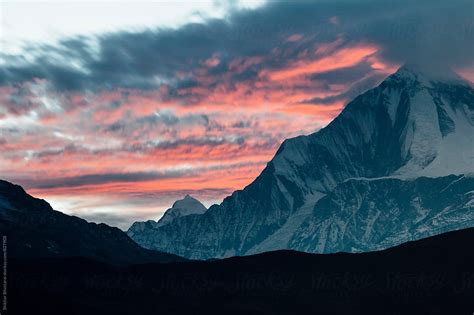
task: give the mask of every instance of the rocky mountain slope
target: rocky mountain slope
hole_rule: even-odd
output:
[[[101,224],[90,223],[77,217],[67,215],[53,209],[46,201],[30,196],[19,186],[0,180],[0,231],[3,236],[7,236],[8,257],[13,258],[32,259],[36,260],[40,258],[81,256],[99,261],[117,265],[137,263],[163,262],[182,261],[182,258],[174,255],[141,248],[120,229]]]
[[[163,250],[188,257],[201,259],[249,254],[278,249],[297,249],[312,252],[358,251],[385,248],[413,239],[431,235],[444,231],[472,225],[473,196],[471,192],[474,168],[474,90],[471,84],[452,73],[445,73],[444,78],[425,73],[413,67],[402,67],[377,87],[359,96],[349,103],[340,115],[325,128],[316,133],[285,140],[275,156],[255,181],[241,191],[236,191],[220,205],[213,206],[203,214],[179,218],[162,227],[150,226],[138,233],[130,233],[133,239],[146,248]],[[445,189],[460,179],[448,175],[462,175],[463,186],[457,188],[456,194],[442,194]],[[436,195],[444,196],[443,202],[449,209],[431,206]],[[390,229],[383,228],[386,222],[400,222],[390,225]],[[379,196],[387,193],[391,203]],[[422,176],[433,178],[427,185]],[[463,202],[459,204],[461,194]]]
[[[443,232],[474,226],[474,178],[470,177],[453,175],[448,177],[431,178],[423,177],[412,180],[402,180],[394,178],[367,180],[349,180],[339,185],[315,205],[313,215],[309,218],[294,232],[288,247],[303,251],[324,253],[331,252],[362,252],[388,248],[408,241],[420,239]]]

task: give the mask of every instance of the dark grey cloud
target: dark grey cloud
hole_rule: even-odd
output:
[[[24,185],[28,188],[48,189],[62,187],[77,187],[89,185],[96,185],[117,182],[138,182],[149,181],[168,178],[176,178],[185,175],[184,171],[175,170],[177,171],[157,172],[141,172],[119,173],[111,173],[87,174],[78,176],[36,180],[27,180]]]
[[[193,176],[201,172],[226,169],[235,169],[240,167],[260,165],[265,163],[263,160],[256,162],[247,162],[230,164],[214,165],[207,167],[202,167],[186,169],[175,169],[157,172],[152,171],[134,172],[122,172],[89,174],[67,177],[43,178],[9,178],[10,181],[18,183],[26,188],[33,189],[71,188],[92,185],[96,185],[112,183],[127,183],[153,181],[163,179],[185,177]]]
[[[306,49],[312,49],[320,43],[332,41],[342,35],[344,39],[343,45],[349,45],[361,41],[378,44],[382,47],[381,56],[387,60],[401,63],[406,61],[426,64],[432,67],[440,64],[459,67],[474,63],[474,2],[462,0],[442,1],[438,0],[398,1],[376,0],[345,0],[323,1],[314,1],[271,2],[258,9],[241,11],[233,10],[226,19],[210,19],[203,23],[191,23],[177,29],[160,29],[137,32],[120,32],[103,34],[94,38],[81,37],[65,39],[56,45],[33,46],[28,49],[34,61],[30,62],[20,56],[3,56],[7,62],[0,68],[0,84],[14,84],[37,78],[47,78],[59,90],[135,88],[144,89],[155,88],[162,83],[168,83],[176,89],[180,89],[201,84],[193,77],[177,79],[175,74],[180,71],[188,71],[202,66],[205,60],[217,55],[221,61],[218,66],[209,69],[209,73],[216,75],[228,72],[229,62],[235,58],[261,55],[270,56],[273,49],[279,47],[283,53],[268,59],[261,65],[234,76],[233,80],[249,80],[257,74],[259,67],[274,68],[285,66],[286,62]],[[287,43],[286,38],[293,34],[301,34],[305,38],[299,43]],[[329,24],[329,19],[337,15],[337,23]],[[326,77],[329,81],[335,77]],[[95,40],[97,45],[90,44]]]
[[[161,110],[149,115],[136,118],[134,117],[125,117],[109,125],[105,126],[105,130],[109,132],[118,132],[127,133],[134,130],[143,129],[151,130],[150,129],[162,127],[189,128],[196,125],[205,127],[209,125],[210,120],[207,114],[189,114],[181,116],[177,116],[173,111],[167,110]]]
[[[241,120],[240,121],[233,123],[232,126],[234,128],[247,128],[251,127],[252,123],[253,122],[246,120],[248,121]]]
[[[180,147],[187,147],[190,151],[194,147],[199,147],[206,146],[213,147],[221,145],[228,144],[244,145],[245,141],[246,140],[244,136],[231,136],[219,137],[214,137],[210,136],[204,137],[191,137],[174,139],[170,140],[154,141],[149,141],[142,143],[134,144],[130,146],[129,150],[133,152],[150,150],[151,149],[172,149]]]
[[[33,154],[30,158],[49,158],[47,157],[62,155],[68,153],[74,153],[80,151],[85,151],[85,149],[81,147],[79,147],[74,144],[69,144],[62,148],[52,149],[47,149],[35,152]]]
[[[29,97],[29,90],[18,85],[12,92],[8,97],[8,102],[3,103],[1,104],[3,108],[7,113],[15,115],[22,115],[34,108],[38,105],[33,103]]]
[[[59,156],[69,154],[88,156],[96,158],[123,153],[142,154],[152,151],[159,150],[165,150],[182,149],[187,152],[190,152],[196,148],[203,147],[210,151],[214,148],[225,145],[231,145],[237,154],[239,152],[269,150],[274,149],[279,143],[283,135],[272,136],[271,134],[260,134],[262,141],[252,142],[246,142],[246,136],[235,134],[236,135],[216,136],[190,136],[182,138],[159,140],[142,140],[135,142],[124,144],[115,148],[95,149],[88,148],[81,145],[72,143],[60,147],[37,150],[27,155],[27,158],[31,160],[46,160],[55,159]],[[147,173],[105,174],[101,180],[101,174],[95,175],[86,175],[83,177],[65,178],[42,181],[38,181],[32,178],[26,182],[20,182],[27,187],[42,188],[62,187],[63,183],[68,187],[106,183],[117,181],[133,182],[138,181],[155,180],[163,178],[176,177],[183,176],[179,170],[178,172],[153,173]],[[8,146],[9,142],[5,138],[0,138],[0,147],[4,146]],[[25,159],[25,152],[20,152],[17,154],[12,154],[18,159]],[[243,128],[249,122],[243,122],[237,124],[234,128]],[[212,160],[213,156],[208,156],[207,159]],[[185,171],[186,175],[192,175]]]

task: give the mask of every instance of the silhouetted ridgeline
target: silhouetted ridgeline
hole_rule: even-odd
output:
[[[137,314],[299,314],[304,312],[318,314],[471,314],[474,306],[474,253],[471,248],[474,241],[474,228],[444,234],[398,246],[384,251],[358,254],[341,253],[320,255],[289,251],[279,251],[250,256],[211,261],[192,261],[176,263],[136,265],[125,267],[114,267],[82,258],[47,259],[27,262],[14,261],[10,263],[9,309],[11,313],[33,314]]]
[[[36,259],[42,257],[60,257],[81,256],[112,264],[126,264],[152,262],[161,262],[180,261],[184,259],[175,255],[144,249],[138,245],[119,229],[102,224],[89,223],[84,220],[74,216],[70,216],[54,210],[46,201],[32,197],[25,192],[22,187],[0,180],[0,233],[7,236],[9,257],[29,258]]]

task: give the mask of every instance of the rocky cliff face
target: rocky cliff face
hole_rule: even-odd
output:
[[[377,87],[361,95],[348,104],[342,113],[325,128],[316,133],[285,140],[275,156],[255,181],[241,191],[236,191],[219,205],[213,206],[203,214],[179,218],[164,226],[148,226],[139,233],[131,231],[130,236],[144,247],[163,250],[188,257],[201,259],[254,253],[277,249],[295,249],[313,252],[357,251],[378,249],[396,245],[403,241],[451,229],[472,225],[471,216],[458,215],[454,221],[447,219],[427,221],[423,228],[409,216],[391,227],[392,235],[406,233],[406,237],[392,237],[384,232],[382,219],[398,222],[396,212],[415,211],[407,206],[419,202],[429,218],[446,215],[445,209],[426,206],[417,194],[439,194],[446,198],[443,202],[462,212],[472,211],[472,203],[466,199],[465,205],[458,205],[454,195],[442,194],[443,184],[450,180],[449,174],[466,175],[463,180],[471,184],[470,174],[474,172],[474,90],[471,84],[450,73],[442,79],[424,73],[414,68],[403,67]],[[375,218],[372,213],[361,219],[368,224],[351,224],[354,215],[342,202],[349,203],[356,199],[360,203],[356,208],[364,209],[364,204],[374,204],[373,208],[380,212]],[[390,191],[397,210],[388,206],[373,193],[355,193],[364,187],[371,192]],[[417,187],[421,176],[439,178],[439,184],[432,183],[421,190],[410,193],[410,189]],[[336,208],[328,199],[336,200],[336,193],[345,194],[339,202],[343,208]],[[349,189],[350,183],[357,183],[357,189]],[[329,218],[338,218],[339,228]],[[405,192],[396,195],[397,189]],[[374,183],[368,179],[378,179]],[[420,229],[427,229],[423,234]]]
[[[317,202],[313,209],[313,213],[294,233],[288,245],[292,249],[309,252],[327,253],[334,252],[361,252],[387,248],[395,245],[445,232],[474,226],[474,177],[458,176],[453,175],[444,177],[432,178],[422,177],[412,180],[404,180],[393,178],[366,180],[368,179],[352,179],[338,185],[334,190]]]

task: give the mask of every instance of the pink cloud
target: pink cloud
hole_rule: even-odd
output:
[[[292,63],[285,69],[273,70],[268,70],[261,73],[261,76],[267,76],[269,79],[274,81],[290,79],[299,76],[315,73],[320,73],[353,66],[370,56],[376,53],[378,49],[374,46],[368,45],[361,46],[357,46],[340,49],[333,54],[316,60],[299,60]]]
[[[220,64],[220,60],[217,56],[213,56],[213,57],[206,59],[204,63],[206,66],[211,68],[214,67],[218,66]]]
[[[286,41],[289,42],[296,42],[301,41],[304,37],[303,35],[299,34],[294,34],[292,35],[288,37],[287,37]]]

